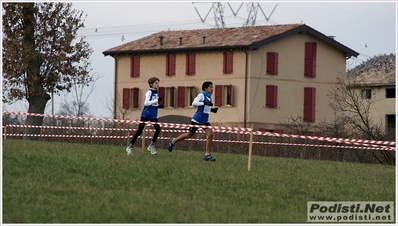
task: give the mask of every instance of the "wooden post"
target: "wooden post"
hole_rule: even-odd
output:
[[[130,130],[132,131],[128,131],[127,129],[127,135],[126,146],[128,147],[130,144],[129,139],[130,141],[130,135],[133,131],[133,129]],[[118,122],[118,125],[115,126],[119,127],[120,126]]]
[[[144,153],[145,148],[145,144],[146,130],[146,126],[145,126],[142,133],[142,153]]]
[[[6,124],[4,127],[3,136],[4,134],[4,141],[6,139],[6,135],[7,129],[6,130],[7,126]]]
[[[249,148],[248,161],[248,171],[250,171],[251,167],[251,158],[252,154],[253,138],[253,125],[251,125],[250,138]]]

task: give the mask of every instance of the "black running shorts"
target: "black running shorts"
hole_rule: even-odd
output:
[[[189,127],[189,129],[187,129],[193,133],[193,134],[196,133],[196,132],[199,127]],[[201,124],[191,121],[191,125],[200,125],[211,126],[209,122],[205,123],[206,124]],[[202,129],[204,129],[203,127]]]

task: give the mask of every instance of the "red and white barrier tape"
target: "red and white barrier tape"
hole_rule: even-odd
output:
[[[64,119],[75,119],[79,120],[100,121],[110,122],[127,123],[136,123],[134,124],[144,123],[147,125],[151,125],[156,124],[160,125],[162,127],[180,129],[187,129],[190,127],[196,127],[205,129],[207,128],[216,129],[228,132],[249,132],[253,130],[250,128],[227,127],[223,126],[216,126],[194,125],[187,124],[169,123],[155,122],[145,121],[145,122],[137,120],[123,120],[115,119],[97,118],[87,117],[67,116],[59,115],[43,114],[35,113],[19,112],[15,112],[3,111],[3,114],[11,114],[31,116],[46,117]]]
[[[292,146],[301,146],[327,148],[331,148],[354,149],[377,150],[390,150],[394,151],[396,149],[392,147],[381,148],[375,147],[369,147],[347,146],[328,145],[308,144],[304,144],[286,143],[264,142],[255,142],[254,140],[253,144],[271,145]],[[101,139],[99,138],[116,139],[126,139],[132,136],[109,136],[87,135],[62,135],[40,134],[7,134],[7,136],[13,136],[17,137],[22,136],[22,137],[33,136],[53,138],[96,138]],[[213,142],[234,143],[238,143],[242,144],[243,143],[247,144],[250,141],[242,141],[220,140],[213,140]],[[185,140],[196,141],[206,141],[206,139],[199,139],[189,138]],[[168,140],[170,137],[158,137],[158,139],[162,140]],[[145,139],[153,139],[149,136],[146,136]],[[140,135],[139,138],[143,138]]]
[[[284,134],[268,132],[258,131],[257,131],[252,132],[256,135],[274,136],[279,137],[294,138],[298,138],[316,140],[320,141],[337,142],[347,142],[350,144],[359,143],[363,143],[379,145],[388,145],[395,146],[396,142],[386,141],[367,140],[359,139],[336,138],[327,137],[309,136],[300,135]]]
[[[137,129],[130,128],[130,129],[123,128],[119,128],[103,127],[104,128],[98,127],[100,128],[94,127],[80,127],[52,126],[45,126],[25,125],[11,125],[10,124],[3,126],[4,129],[4,127],[26,128],[37,128],[52,129],[56,129],[77,130],[91,130],[112,131],[136,131]],[[185,130],[180,130],[182,129],[176,130],[169,130],[161,128],[163,132],[169,132],[184,133],[187,131]],[[225,130],[220,130],[216,129],[212,131],[214,132],[218,132],[222,133],[227,131]],[[201,130],[197,130],[197,133],[205,133],[205,131]],[[146,129],[146,131],[152,132],[156,130],[152,129]],[[236,133],[243,134],[247,134],[250,132],[238,132]]]
[[[250,128],[224,127],[226,126],[204,126],[200,125],[180,124],[172,123],[150,122],[144,122],[133,120],[122,120],[114,119],[96,118],[86,117],[68,116],[58,115],[44,114],[21,112],[13,112],[3,111],[3,114],[8,114],[27,115],[45,117],[59,118],[74,119],[84,120],[105,121],[109,122],[132,123],[145,123],[148,125],[158,124],[162,127],[169,128],[188,129],[190,127],[207,128],[211,128],[217,131],[221,131],[227,133],[236,133],[247,134],[253,131],[253,135],[259,135],[280,137],[295,138],[308,139],[313,140],[333,142],[342,143],[360,146],[369,146],[379,148],[391,148],[383,145],[388,145],[395,146],[396,142],[355,139],[335,138],[325,137],[309,136],[286,134],[282,134],[269,132],[255,131]]]

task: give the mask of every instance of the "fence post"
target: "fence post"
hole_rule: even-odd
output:
[[[128,130],[127,134],[126,145],[128,148],[129,144],[129,139],[130,133],[128,129],[127,132]]]
[[[4,138],[5,141],[6,137],[7,133],[6,135],[7,129],[6,130],[7,126],[5,123],[3,134]]]
[[[253,125],[251,125],[250,132],[250,138],[249,147],[248,162],[248,171],[250,171],[251,167],[251,158],[252,154],[253,138]]]
[[[145,126],[142,133],[142,155],[144,153],[145,145],[146,130],[146,126]]]

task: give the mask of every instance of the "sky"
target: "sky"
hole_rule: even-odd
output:
[[[109,49],[164,30],[177,30],[208,29],[216,27],[215,18],[213,11],[213,3],[209,1],[194,2],[184,1],[147,1],[143,2],[133,1],[83,1],[72,2],[75,9],[82,11],[87,15],[84,23],[85,27],[78,31],[78,37],[84,37],[89,43],[94,52],[91,57],[92,73],[100,77],[97,81],[93,90],[88,100],[91,117],[111,118],[112,114],[108,109],[110,100],[112,99],[114,78],[114,59],[109,56],[105,57],[102,52]],[[256,18],[256,25],[269,25],[299,23],[303,23],[328,36],[335,36],[335,40],[359,53],[359,57],[348,60],[347,64],[351,67],[359,64],[374,56],[385,54],[396,53],[397,33],[396,27],[397,13],[397,1],[364,2],[352,1],[308,1],[304,2],[290,1],[280,1],[276,2],[265,1],[253,3],[260,3]],[[236,1],[220,2],[224,12],[224,20],[226,27],[240,27],[245,24],[248,13],[248,2]],[[20,101],[12,105],[3,104],[3,111],[16,111],[27,112],[28,106],[27,101]],[[54,97],[54,113],[57,114],[63,95]],[[51,103],[44,112],[48,114],[52,114]]]

